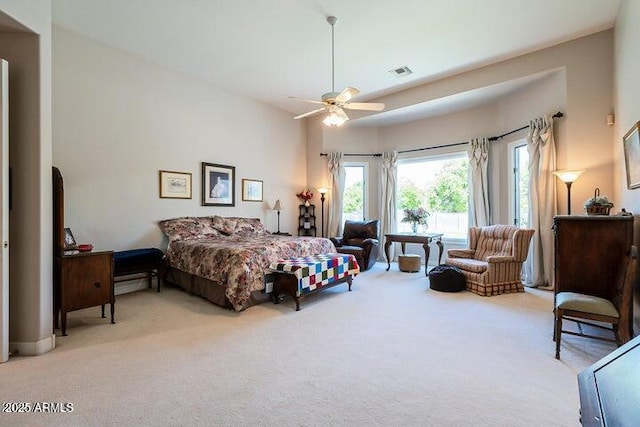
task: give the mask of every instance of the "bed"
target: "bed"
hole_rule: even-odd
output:
[[[275,235],[266,230],[259,219],[250,218],[210,216],[208,217],[183,217],[160,221],[159,226],[169,240],[166,253],[167,270],[165,274],[165,281],[176,284],[189,292],[203,297],[217,305],[239,311],[268,300],[270,295],[264,289],[269,286],[271,276],[269,266],[272,262],[283,259],[336,252],[335,246],[329,239],[313,237],[296,237]]]

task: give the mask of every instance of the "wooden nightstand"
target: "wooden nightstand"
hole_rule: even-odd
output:
[[[271,234],[275,235],[286,236],[292,236],[292,234],[287,232],[274,232]]]
[[[58,320],[60,316],[62,335],[66,337],[66,318],[68,312],[100,305],[102,310],[102,317],[105,317],[105,304],[110,304],[111,318],[111,323],[115,323],[114,312],[115,297],[114,292],[114,270],[113,251],[103,251],[81,253],[56,257],[55,263],[54,304],[54,327],[58,328]]]

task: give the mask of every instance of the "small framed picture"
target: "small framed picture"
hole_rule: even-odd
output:
[[[77,245],[76,241],[70,228],[64,228],[64,250],[71,250],[76,249]]]
[[[235,206],[235,167],[202,162],[202,206]]]
[[[637,122],[625,135],[623,138],[624,152],[627,180],[627,188],[630,189],[640,188],[640,136],[639,132],[640,126],[640,122]]]
[[[248,201],[263,202],[263,181],[259,180],[247,179],[242,179],[242,201]]]
[[[192,174],[187,172],[182,172],[159,170],[159,197],[162,198],[185,199],[192,199]]]

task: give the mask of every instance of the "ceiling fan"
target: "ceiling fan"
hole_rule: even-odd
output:
[[[323,105],[321,107],[293,118],[300,119],[318,114],[326,110],[329,113],[323,121],[326,126],[340,126],[346,122],[349,118],[343,109],[374,111],[382,111],[386,106],[382,103],[349,102],[350,100],[358,95],[360,91],[353,87],[346,87],[341,93],[335,92],[334,81],[335,70],[334,63],[335,52],[334,47],[334,28],[337,18],[329,15],[326,19],[332,28],[332,57],[331,68],[332,72],[331,81],[331,91],[322,95],[320,101],[306,99],[290,96],[289,98],[300,100],[306,102]]]

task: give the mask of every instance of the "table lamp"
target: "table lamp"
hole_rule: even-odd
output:
[[[578,177],[586,170],[565,170],[553,172],[559,179],[565,183],[567,187],[567,191],[568,215],[572,214],[571,213],[571,187],[572,183],[578,179]]]

